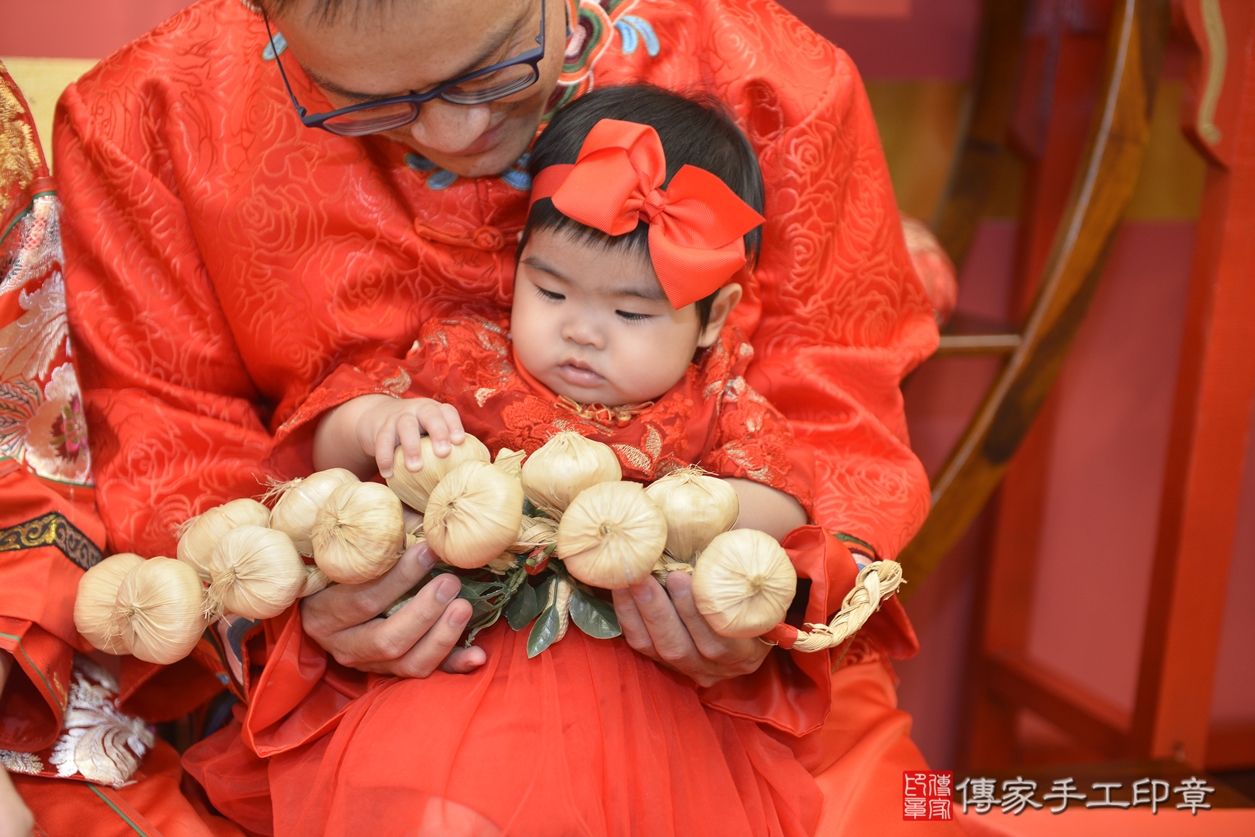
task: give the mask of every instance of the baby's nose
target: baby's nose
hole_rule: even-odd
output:
[[[563,337],[568,341],[583,346],[599,349],[604,347],[604,337],[601,331],[593,324],[582,318],[573,318],[565,323],[563,330]]]

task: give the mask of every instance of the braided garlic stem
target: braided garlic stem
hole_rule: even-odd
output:
[[[854,588],[845,597],[840,608],[829,624],[806,623],[804,631],[782,624],[773,629],[764,638],[776,642],[783,648],[805,652],[823,651],[841,644],[859,630],[885,599],[893,595],[903,582],[901,566],[895,561],[883,560],[870,563],[859,572]]]

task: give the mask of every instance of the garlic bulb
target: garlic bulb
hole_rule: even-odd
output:
[[[557,554],[573,577],[590,585],[610,589],[621,589],[642,581],[649,575],[666,542],[667,528],[662,511],[645,493],[639,484],[632,482],[604,482],[592,486],[580,493],[566,510],[557,532]]]
[[[115,613],[117,594],[122,580],[129,571],[144,561],[142,557],[133,553],[119,553],[104,559],[86,571],[79,581],[73,612],[74,623],[78,631],[92,646],[109,654],[120,655],[130,653],[119,633],[111,633],[111,621]]]
[[[200,515],[189,520],[183,525],[176,553],[178,559],[187,563],[195,569],[203,582],[209,583],[208,565],[210,556],[220,539],[235,528],[246,525],[268,526],[270,518],[270,510],[260,502],[247,498],[240,498],[210,509]]]
[[[714,537],[733,528],[739,516],[739,499],[734,489],[726,481],[704,473],[698,468],[682,468],[658,480],[646,488],[646,494],[657,503],[663,511],[668,526],[666,552],[674,561],[691,563]]]
[[[279,531],[257,526],[241,526],[224,536],[210,557],[209,568],[211,583],[206,596],[206,618],[215,619],[226,612],[252,619],[264,619],[276,616],[292,604],[306,581],[306,569],[290,537]]]
[[[313,553],[316,563],[331,580],[352,585],[380,577],[395,565],[406,545],[406,535],[401,501],[388,487],[377,483],[355,483],[340,486],[332,492],[322,509],[318,512],[312,534]]]
[[[424,521],[424,533],[431,548],[445,563],[462,568],[476,568],[487,564],[516,542],[520,532],[524,496],[520,481],[502,469],[481,461],[465,462],[446,476],[431,494]]]
[[[578,433],[567,431],[557,434],[527,458],[522,468],[523,489],[528,499],[538,508],[556,518],[560,518],[572,501],[585,489],[595,484],[622,480],[622,472],[617,456],[609,446],[585,438]]]
[[[696,605],[716,633],[729,638],[743,638],[760,636],[781,622],[796,592],[796,572],[786,552],[773,537],[757,530],[737,529],[716,536],[701,554],[693,574],[692,594]]]
[[[421,512],[425,512],[430,495],[441,480],[459,466],[468,461],[481,461],[487,463],[491,461],[490,453],[480,440],[470,434],[465,434],[464,442],[454,446],[446,457],[436,456],[430,437],[424,435],[421,439],[421,449],[422,467],[418,472],[412,472],[406,467],[402,448],[398,446],[394,452],[393,475],[386,480],[388,485],[404,503]]]
[[[279,499],[270,513],[269,522],[270,528],[283,532],[291,538],[297,549],[302,555],[312,555],[311,533],[318,510],[323,507],[331,493],[342,484],[360,482],[356,476],[346,469],[333,468],[311,474],[308,478],[294,480],[273,486],[267,497],[277,495]]]
[[[132,567],[121,581],[116,598],[116,608],[111,630],[136,658],[156,664],[169,664],[185,658],[197,644],[207,624],[204,615],[204,587],[197,573],[190,564],[165,557],[153,557]]]

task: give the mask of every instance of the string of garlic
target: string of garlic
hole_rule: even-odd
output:
[[[773,537],[757,530],[737,529],[716,536],[703,551],[693,571],[692,593],[696,607],[717,634],[732,638],[758,637],[781,623],[796,592],[796,573],[787,553]]]
[[[557,434],[527,458],[522,467],[521,476],[524,494],[536,507],[555,519],[560,519],[570,504],[585,490],[596,484],[622,480],[622,472],[617,456],[608,445],[585,438],[576,432],[566,431]]]
[[[165,557],[154,557],[133,566],[122,579],[117,593],[115,611],[109,627],[109,636],[117,636],[125,648],[138,659],[157,664],[171,664],[186,657],[196,645],[207,625],[204,615],[204,587],[195,569],[189,563]]]
[[[131,653],[120,630],[114,630],[113,624],[117,607],[117,594],[123,579],[129,571],[145,560],[135,553],[118,553],[104,559],[86,571],[79,581],[73,612],[74,623],[79,633],[94,647],[109,654],[119,655]]]
[[[660,556],[666,542],[667,528],[662,511],[637,483],[620,481],[594,484],[577,495],[564,514],[558,528],[556,552],[572,576],[590,585],[607,589],[623,589],[646,578]]]
[[[265,526],[269,524],[271,512],[265,505],[253,499],[240,498],[212,508],[184,523],[179,538],[176,555],[178,559],[190,565],[206,584],[210,581],[208,570],[209,559],[221,538],[234,529],[244,525]]]

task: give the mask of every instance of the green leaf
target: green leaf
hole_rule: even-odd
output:
[[[518,591],[506,610],[507,620],[512,628],[517,631],[521,630],[540,614],[543,608],[543,603],[537,595],[536,588],[528,584],[524,584]]]
[[[606,639],[620,636],[622,632],[612,605],[596,597],[575,588],[570,601],[570,618],[585,634],[595,638]]]
[[[544,609],[534,624],[530,633],[527,646],[528,657],[533,658],[540,654],[556,640],[560,624],[560,618],[556,608],[549,606]]]

